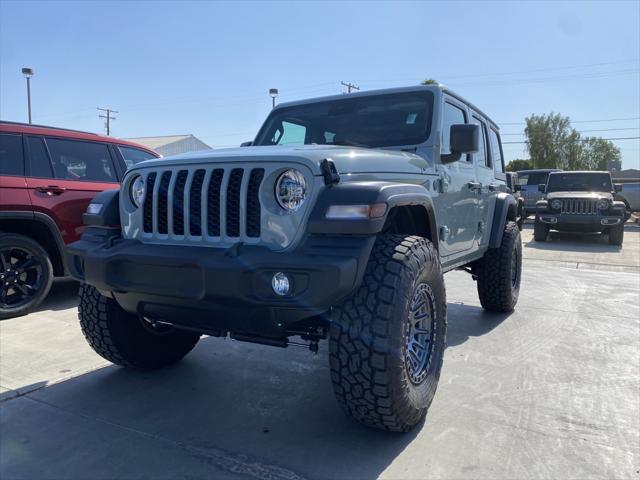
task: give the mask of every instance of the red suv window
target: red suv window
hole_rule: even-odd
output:
[[[61,179],[106,182],[118,182],[109,150],[107,145],[102,143],[80,141],[55,138],[47,138],[46,141],[50,155],[55,179]]]
[[[0,175],[24,176],[24,163],[22,139],[22,135],[4,134],[0,134]]]

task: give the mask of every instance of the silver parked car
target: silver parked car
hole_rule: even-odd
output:
[[[524,170],[518,171],[518,181],[521,187],[521,195],[524,200],[524,217],[535,214],[536,210],[536,204],[538,201],[543,199],[543,195],[538,189],[538,185],[547,183],[549,173],[554,172],[563,171],[560,169],[536,169],[534,170]]]

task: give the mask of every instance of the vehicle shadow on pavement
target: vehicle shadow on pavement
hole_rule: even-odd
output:
[[[478,337],[487,334],[497,327],[510,316],[514,313],[513,312],[503,313],[493,313],[485,311],[481,306],[469,305],[462,303],[450,303],[448,305],[448,323],[446,341],[447,347],[457,346],[463,343],[472,337]]]
[[[579,252],[591,252],[596,253],[619,252],[622,247],[608,244],[608,236],[596,233],[577,233],[557,232],[551,231],[549,234],[546,242],[537,242],[533,239],[523,244],[524,248],[532,248],[540,250],[561,250]]]
[[[27,478],[49,477],[96,478],[122,478],[134,476],[173,478],[224,478],[240,473],[247,477],[298,480],[306,478],[377,478],[416,437],[424,425],[419,425],[409,434],[386,433],[361,426],[343,414],[334,399],[329,376],[327,346],[317,356],[300,349],[277,349],[215,338],[203,338],[193,352],[177,365],[156,372],[140,372],[109,366],[3,403],[3,443],[29,444],[29,455],[12,458],[9,449],[3,459],[4,473]],[[166,446],[171,448],[173,460],[164,461]],[[65,453],[59,451],[61,438],[65,438]],[[96,444],[109,444],[109,449],[101,451]]]
[[[79,283],[73,279],[67,278],[54,279],[50,292],[47,297],[33,312],[37,312],[50,310],[55,311],[64,310],[70,308],[76,307],[78,303],[78,295]]]

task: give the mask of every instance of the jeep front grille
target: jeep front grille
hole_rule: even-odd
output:
[[[146,176],[147,189],[142,209],[144,234],[165,236],[220,237],[237,238],[239,242],[244,238],[259,238],[261,233],[261,208],[259,196],[260,187],[265,173],[263,168],[246,169],[242,168],[192,168],[190,169],[162,170],[149,172]]]
[[[598,213],[597,204],[597,200],[591,199],[563,199],[562,201],[561,214],[582,215],[592,215]]]

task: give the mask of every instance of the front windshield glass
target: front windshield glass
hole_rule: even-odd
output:
[[[277,109],[271,114],[258,134],[255,145],[297,145],[310,144],[379,147],[421,144],[429,137],[433,107],[433,94],[428,91],[412,92],[365,96],[346,97],[336,100],[313,103]]]
[[[613,190],[610,175],[605,173],[554,173],[549,176],[547,192],[560,191],[589,191],[610,192]]]

